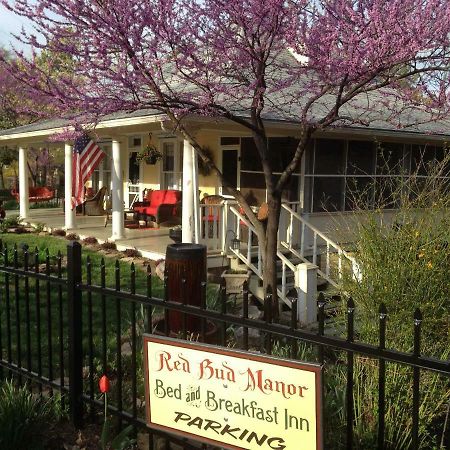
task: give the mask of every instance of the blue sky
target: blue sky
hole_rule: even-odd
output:
[[[15,40],[11,33],[20,34],[22,27],[29,29],[31,28],[29,22],[25,18],[17,16],[7,10],[0,4],[0,46],[7,48],[11,48],[11,43],[19,48],[23,48],[23,46]]]

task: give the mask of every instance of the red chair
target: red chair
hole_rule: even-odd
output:
[[[42,187],[29,187],[29,202],[40,202],[49,201],[55,198],[55,190],[49,187],[46,186]],[[14,188],[11,192],[12,196],[19,202],[19,191]]]
[[[143,202],[135,202],[132,209],[139,219],[144,220],[147,224],[149,219],[159,225],[161,222],[173,221],[179,223],[181,218],[181,206],[182,192],[177,190],[154,190],[146,193]]]

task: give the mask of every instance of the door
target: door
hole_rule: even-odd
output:
[[[222,149],[222,173],[225,181],[232,187],[237,188],[238,186],[238,149]],[[225,187],[220,187],[221,194],[230,194]]]

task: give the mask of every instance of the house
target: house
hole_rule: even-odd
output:
[[[285,194],[279,234],[280,297],[288,303],[292,288],[303,294],[309,289],[299,288],[315,279],[315,270],[309,262],[319,266],[318,273],[332,283],[337,283],[344,260],[353,264],[354,274],[359,271],[355,261],[336,243],[343,241],[344,226],[335,225],[345,217],[351,217],[355,207],[351,193],[366,188],[373,179],[382,184],[383,180],[402,176],[406,172],[414,172],[423,162],[442,159],[445,152],[444,145],[449,136],[445,131],[450,129],[448,122],[427,122],[425,115],[413,110],[405,120],[414,125],[402,129],[382,117],[372,119],[370,126],[354,125],[333,128],[316,134]],[[253,292],[258,292],[262,275],[261,257],[253,228],[215,176],[199,173],[196,155],[190,144],[179,135],[172,132],[165,116],[149,109],[130,113],[124,112],[104,117],[96,127],[99,144],[108,155],[94,173],[91,184],[95,190],[107,185],[112,197],[112,240],[120,240],[124,235],[124,209],[129,208],[135,200],[141,199],[145,189],[182,189],[182,228],[184,241],[205,243],[209,249],[209,265],[221,266],[227,254],[256,274]],[[189,122],[200,144],[206,147],[230,184],[238,188],[257,208],[266,198],[264,178],[253,141],[248,131],[229,121],[209,118],[192,117]],[[19,147],[20,216],[29,218],[27,166],[27,149],[31,146],[49,146],[62,144],[47,142],[50,137],[62,132],[66,124],[63,120],[49,120],[0,132],[0,147],[5,145]],[[274,166],[281,169],[292,154],[296,145],[297,124],[288,118],[269,113],[266,123]],[[136,162],[136,155],[150,142],[162,152],[162,159],[153,165]],[[65,142],[65,177],[70,187],[72,142]],[[200,198],[214,194],[222,195],[227,199],[219,205],[200,205]],[[69,207],[65,207],[65,228],[76,229],[76,217]],[[230,240],[237,237],[243,244],[240,248],[230,248]],[[337,269],[330,262],[334,254],[338,256]],[[204,220],[205,216],[216,217],[211,223]],[[70,197],[66,195],[65,204],[70,206]],[[388,207],[396,208],[386,197]],[[315,314],[311,308],[310,319]],[[352,240],[350,234],[344,240]]]

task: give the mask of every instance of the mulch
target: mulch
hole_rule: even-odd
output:
[[[100,437],[102,429],[102,426],[98,424],[88,424],[81,430],[76,429],[67,421],[62,421],[51,425],[46,433],[47,442],[45,448],[48,450],[96,450],[101,448],[100,443]]]

